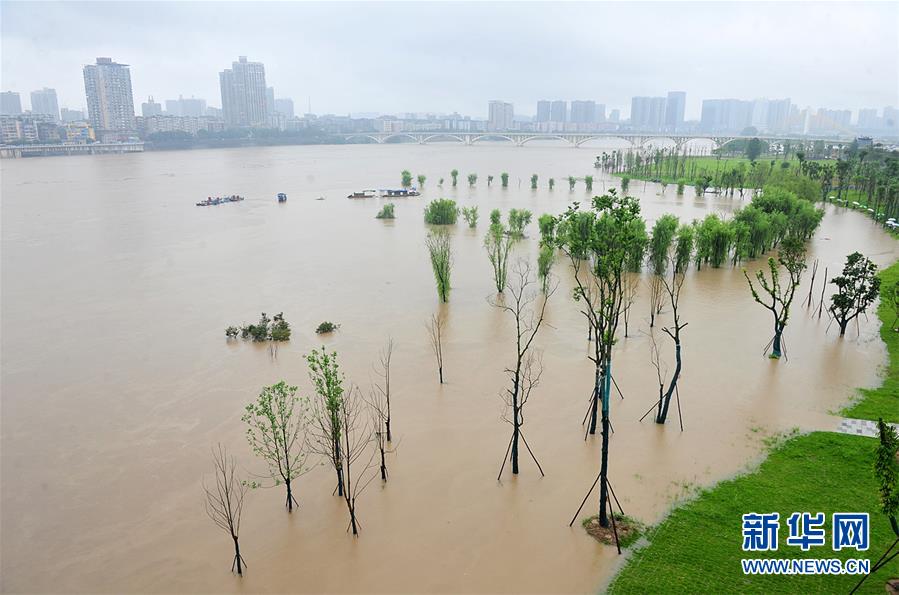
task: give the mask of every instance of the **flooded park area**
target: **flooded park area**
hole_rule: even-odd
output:
[[[509,438],[500,395],[515,357],[513,320],[487,301],[496,291],[483,242],[489,210],[529,209],[535,216],[512,255],[536,262],[539,236],[536,220],[621,183],[594,168],[594,157],[608,147],[457,145],[443,143],[268,147],[2,161],[2,385],[0,427],[2,589],[15,592],[596,592],[615,571],[622,558],[569,522],[599,470],[600,436],[586,436],[582,422],[593,385],[586,321],[572,297],[573,281],[567,256],[559,252],[552,272],[560,279],[536,343],[543,352],[544,376],[529,400],[524,432],[546,475],[524,456],[520,475],[496,479]],[[808,246],[808,263],[819,262],[811,307],[805,306],[811,275],[804,275],[785,335],[788,358],[769,360],[764,349],[772,336],[771,314],[753,301],[741,267],[689,269],[681,298],[684,368],[679,390],[684,425],[638,420],[659,396],[649,333],[656,332],[667,369],[674,367],[673,349],[659,329],[671,320],[667,310],[650,330],[648,275],[639,286],[626,337],[620,331],[613,373],[620,391],[611,402],[610,480],[627,514],[649,525],[658,522],[674,504],[707,486],[753,467],[771,437],[794,430],[834,429],[839,408],[861,387],[877,386],[886,355],[876,316],[861,317],[842,338],[826,314],[817,315],[824,267],[832,277],[855,250],[884,267],[899,258],[898,243],[864,214],[827,204],[821,224]],[[395,343],[391,383],[395,448],[388,483],[373,482],[359,498],[360,537],[348,534],[345,502],[333,494],[333,471],[323,465],[300,478],[295,488],[300,508],[288,516],[279,487],[249,492],[240,539],[249,570],[240,579],[230,573],[231,543],[204,514],[202,481],[212,473],[210,450],[219,441],[230,449],[247,475],[265,472],[247,444],[241,415],[262,387],[283,380],[312,395],[304,354],[321,345],[337,351],[348,380],[368,391],[379,352],[391,337]],[[461,220],[449,228],[454,259],[449,303],[439,303],[425,241],[424,206],[441,196],[480,210],[482,222],[472,230]],[[629,194],[638,198],[648,227],[665,212],[688,222],[714,212],[727,216],[750,200],[705,194],[631,180]],[[225,339],[228,324],[254,321],[262,313],[283,312],[294,333],[274,354],[267,346]],[[374,219],[386,199],[346,199],[355,190],[399,187],[401,170],[427,176],[420,198],[395,198],[396,220]],[[440,385],[425,323],[437,311],[445,316],[444,383]],[[239,203],[198,208],[194,203],[215,195],[243,195]],[[319,337],[315,327],[326,319],[341,325],[336,333]],[[750,274],[767,263],[760,259],[744,264]],[[581,516],[597,512],[595,493]],[[596,176],[592,193],[585,190],[584,175]],[[509,172],[509,188],[500,186],[500,173]],[[530,189],[531,174],[539,175],[539,189]],[[580,178],[570,192],[567,176]]]

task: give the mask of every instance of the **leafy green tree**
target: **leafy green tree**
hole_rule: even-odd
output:
[[[750,139],[746,146],[746,157],[752,162],[756,161],[761,154],[763,149],[763,145],[761,139],[755,138]]]
[[[437,225],[450,225],[455,224],[459,213],[459,209],[454,200],[441,198],[430,202],[426,207],[424,211],[424,219],[426,223]]]
[[[589,431],[595,433],[598,403],[602,402],[602,439],[600,481],[599,524],[604,527],[610,527],[608,479],[609,435],[612,369],[612,352],[623,305],[624,279],[627,273],[626,263],[635,241],[633,220],[640,219],[639,201],[633,197],[620,196],[611,189],[607,195],[593,198],[590,210],[584,210],[576,203],[560,216],[556,231],[557,245],[569,256],[575,279],[574,299],[581,305],[581,312],[587,318],[594,340],[590,358],[595,367],[593,396],[591,402]]]
[[[472,187],[476,185],[478,177],[477,174],[473,173],[468,175],[468,182],[470,187]]]
[[[446,230],[440,229],[429,233],[426,242],[429,253],[437,288],[438,296],[442,302],[447,302],[451,286],[450,281],[452,262],[452,253],[449,234]]]
[[[573,191],[575,187],[577,180],[577,178],[573,176],[568,176],[568,180],[569,186],[570,191]]]
[[[538,225],[541,237],[541,245],[550,244],[554,243],[554,238],[556,222],[556,218],[549,214],[545,213],[538,218]]]
[[[498,293],[502,293],[506,285],[508,266],[508,260],[514,240],[513,233],[507,233],[505,228],[502,223],[498,221],[494,222],[491,213],[491,224],[484,238],[484,245],[487,255],[492,267],[495,284]]]
[[[376,216],[377,219],[394,219],[395,215],[394,211],[395,207],[394,203],[386,203],[382,208]]]
[[[879,443],[875,457],[874,472],[879,484],[881,507],[882,512],[888,517],[894,534],[899,538],[899,524],[896,517],[899,513],[899,438],[895,429],[880,418],[878,424]]]
[[[491,226],[501,224],[501,213],[499,209],[492,209],[489,215],[490,223]]]
[[[629,186],[630,178],[627,176],[622,176],[620,181],[620,185],[622,192],[626,194],[628,190]]]
[[[555,260],[555,249],[552,244],[552,240],[546,243],[541,243],[538,255],[538,277],[541,283],[541,289],[544,294],[547,292],[547,286],[550,273]]]
[[[757,271],[755,277],[759,285],[758,290],[744,268],[743,273],[749,284],[753,299],[772,313],[774,320],[774,335],[770,357],[778,360],[782,355],[782,336],[789,317],[790,309],[796,290],[800,282],[802,271],[806,268],[805,259],[805,248],[801,241],[796,238],[791,238],[784,242],[779,251],[777,261],[772,257],[768,259],[769,278],[766,277],[764,269]],[[787,275],[786,283],[782,285],[780,266],[784,268]]]
[[[420,173],[417,177],[418,186],[420,189],[424,187],[426,180],[427,179],[425,175],[421,174]]]
[[[655,222],[649,243],[649,261],[652,275],[650,283],[650,327],[654,327],[655,317],[661,313],[664,278],[667,272],[671,247],[678,229],[679,222],[676,216],[666,213]]]
[[[501,186],[504,188],[508,187],[509,175],[508,173],[504,172],[502,173],[501,174]]]
[[[592,192],[593,188],[593,184],[594,178],[592,175],[588,175],[584,177],[584,178],[586,189],[588,192]]]
[[[555,182],[554,178],[549,178],[548,183],[549,189],[552,190],[553,190],[555,183]]]
[[[270,477],[274,480],[274,485],[284,485],[286,489],[286,504],[288,511],[292,512],[294,504],[299,504],[293,494],[293,482],[309,469],[305,466],[307,455],[305,451],[306,441],[306,413],[308,409],[308,401],[296,395],[297,387],[288,385],[283,381],[274,385],[263,388],[255,402],[248,404],[241,419],[247,424],[246,437],[253,452],[267,464]],[[253,482],[251,487],[263,487],[260,483]]]
[[[457,186],[457,181],[458,175],[459,173],[457,169],[453,169],[452,171],[451,169],[452,186],[455,187]]]
[[[840,336],[844,335],[849,322],[866,312],[868,307],[875,301],[879,294],[881,279],[877,275],[877,267],[874,263],[859,252],[854,252],[848,256],[841,275],[833,278],[830,282],[837,287],[837,292],[831,296],[831,304],[828,310],[837,322],[840,328]]]
[[[678,196],[683,196],[686,183],[687,182],[683,179],[678,179],[677,182],[677,190],[676,192]]]
[[[532,216],[531,210],[523,209],[516,209],[514,208],[509,211],[508,217],[509,233],[513,238],[518,239],[522,238],[524,234],[524,228],[530,223]]]
[[[468,224],[470,228],[476,228],[479,216],[477,205],[470,207],[463,207],[461,210],[463,217]]]
[[[530,179],[531,183],[531,188],[533,189],[537,189],[538,175],[533,173]]]
[[[326,458],[335,470],[337,477],[337,496],[345,497],[344,457],[346,453],[342,444],[343,426],[341,415],[345,394],[343,383],[345,378],[339,367],[336,350],[328,353],[323,345],[320,350],[314,349],[305,357],[309,370],[309,376],[315,388],[315,398],[312,404],[312,425],[309,443],[314,452]]]
[[[402,179],[401,182],[403,187],[406,188],[410,187],[412,184],[412,173],[407,170],[403,170],[401,174]]]

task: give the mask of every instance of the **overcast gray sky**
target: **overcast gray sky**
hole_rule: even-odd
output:
[[[217,74],[241,54],[265,64],[267,81],[279,97],[292,97],[301,113],[309,96],[315,113],[456,111],[475,116],[486,115],[488,99],[512,100],[517,114],[534,114],[537,99],[591,99],[628,111],[632,95],[664,95],[669,89],[688,92],[687,117],[698,117],[701,98],[789,97],[802,106],[858,109],[899,104],[899,2],[778,2],[485,3],[91,2],[12,2],[2,1],[2,90],[18,90],[29,105],[28,92],[44,86],[57,88],[61,105],[76,108],[85,104],[81,66],[102,55],[130,65],[136,106],[152,94],[157,100],[191,95],[207,99],[208,105],[221,106]]]

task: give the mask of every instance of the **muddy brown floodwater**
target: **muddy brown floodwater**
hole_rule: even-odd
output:
[[[588,199],[583,182],[569,193],[565,177],[592,174],[595,150],[554,147],[371,145],[264,148],[2,161],[2,589],[11,592],[592,592],[600,588],[620,562],[614,551],[567,524],[598,470],[599,436],[585,440],[581,424],[592,382],[584,322],[570,296],[571,278],[564,259],[556,262],[562,285],[548,307],[549,324],[537,339],[545,353],[543,381],[528,405],[525,432],[546,473],[546,478],[524,457],[520,477],[495,480],[511,430],[501,421],[504,368],[513,358],[510,319],[487,303],[493,283],[481,241],[489,209],[529,208],[534,214],[562,212],[570,201]],[[657,522],[678,498],[748,468],[759,457],[763,437],[792,428],[833,428],[832,412],[859,386],[875,386],[886,354],[872,316],[841,340],[835,330],[797,305],[786,332],[789,361],[771,362],[762,355],[773,328],[767,311],[753,303],[739,268],[690,272],[682,296],[685,370],[680,384],[685,430],[637,420],[653,402],[657,389],[649,357],[647,288],[641,288],[629,334],[615,351],[615,377],[626,397],[612,402],[611,480],[626,512],[647,523]],[[367,388],[378,349],[394,337],[393,429],[398,442],[387,485],[372,484],[357,503],[363,528],[359,540],[348,536],[345,504],[332,494],[334,472],[317,468],[298,482],[299,511],[288,516],[277,488],[250,493],[240,541],[249,569],[242,581],[230,573],[231,543],[204,515],[201,480],[211,469],[210,448],[219,440],[229,447],[247,472],[263,471],[246,444],[239,415],[261,387],[283,379],[311,391],[301,355],[323,342],[337,351],[349,379]],[[446,385],[439,386],[424,323],[439,307],[424,242],[423,206],[440,195],[480,207],[482,224],[474,231],[459,223],[451,231],[455,258],[445,343]],[[883,266],[898,258],[897,244],[867,218],[830,208],[810,246],[810,257],[834,274],[847,254],[858,249]],[[648,221],[670,211],[686,221],[713,212],[730,213],[740,199],[675,197],[674,188],[631,182]],[[284,312],[295,333],[273,361],[264,347],[224,340],[225,325],[254,320],[262,312]],[[379,200],[346,200],[352,190],[397,186],[402,169],[428,175],[423,198],[396,201],[396,221],[375,220]],[[246,202],[199,209],[193,203],[209,194],[247,195]],[[534,258],[538,233],[535,220],[515,254]],[[335,336],[321,339],[312,331],[324,319],[342,324]],[[460,170],[460,187],[451,189],[449,171]],[[673,365],[670,343],[661,342],[663,358]],[[468,172],[480,174],[476,189],[465,183]],[[510,188],[500,188],[500,172],[510,172]],[[529,189],[530,174],[540,175],[540,190]],[[285,205],[275,203],[278,191],[290,195]],[[596,194],[611,182],[598,176]],[[805,299],[808,275],[798,293]]]

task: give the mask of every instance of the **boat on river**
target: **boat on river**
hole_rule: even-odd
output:
[[[226,203],[245,201],[244,197],[237,195],[229,195],[231,196],[219,197],[208,197],[203,201],[197,202],[195,206],[201,206],[201,207],[218,205]]]
[[[353,192],[346,197],[352,199],[367,198],[400,198],[420,196],[420,192],[414,187],[410,188],[392,189],[365,190]]]

